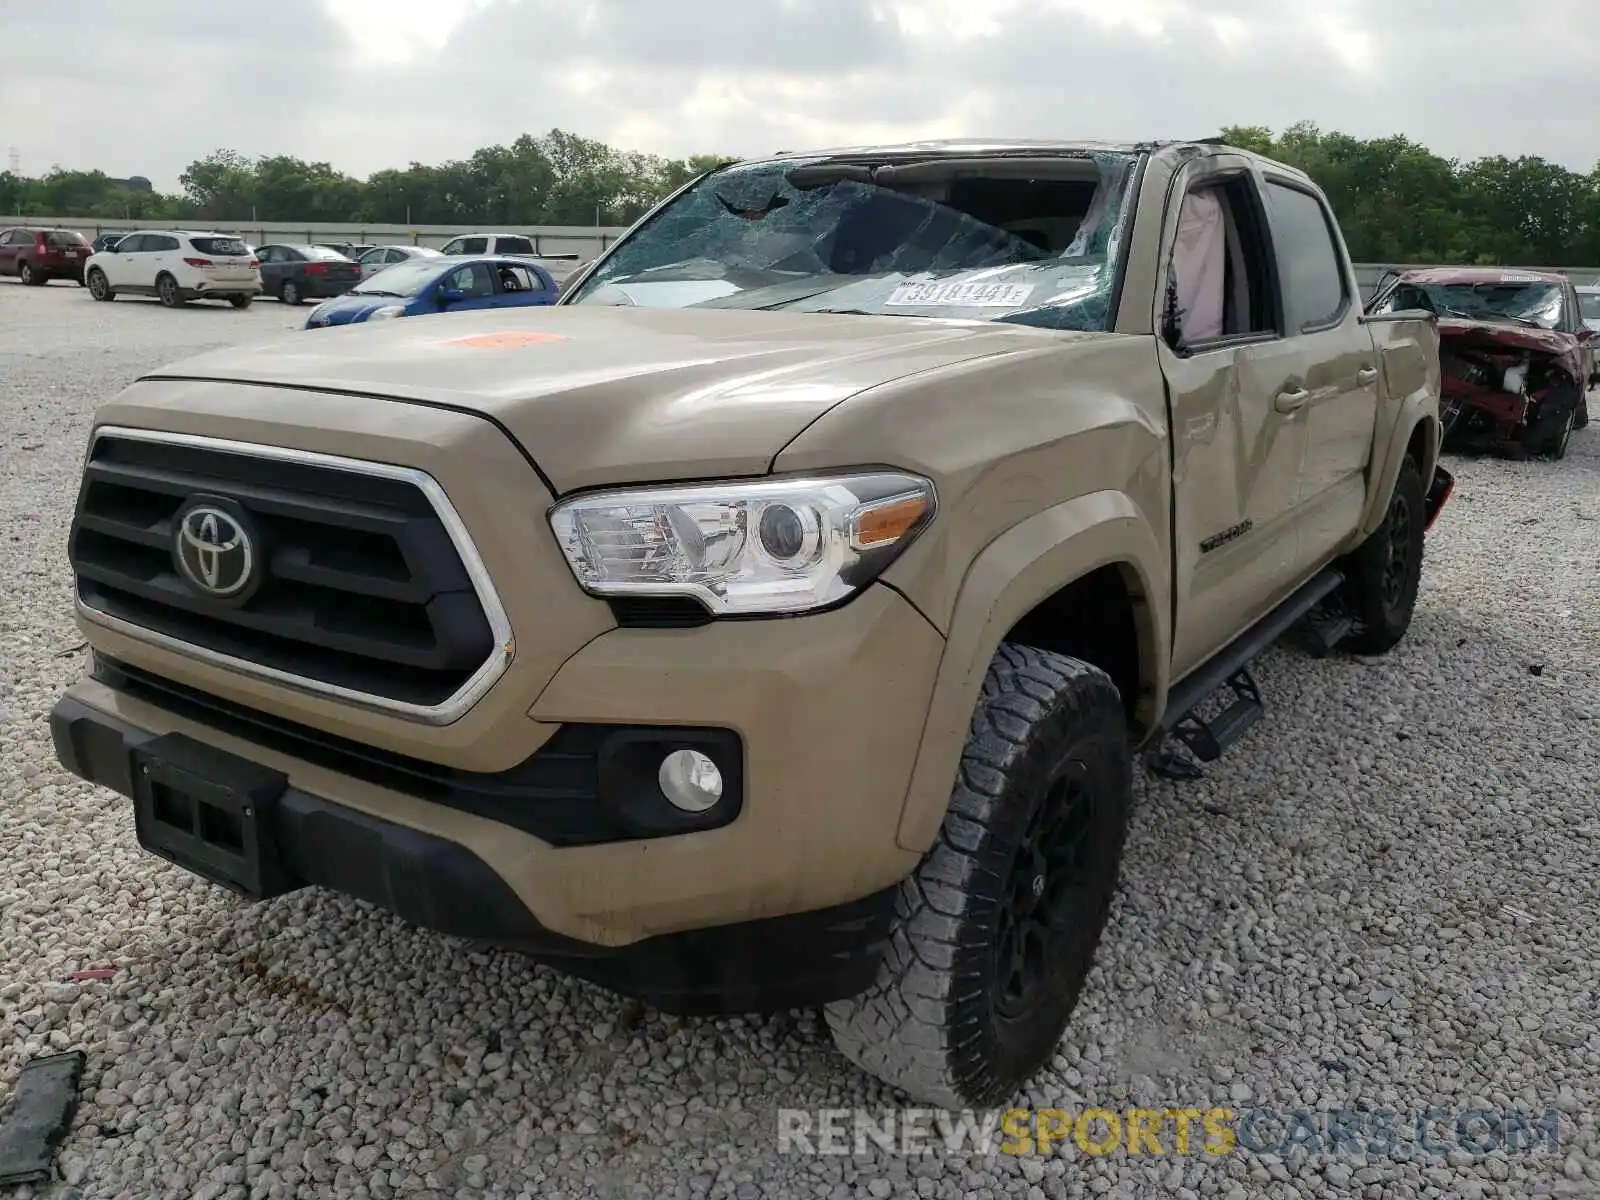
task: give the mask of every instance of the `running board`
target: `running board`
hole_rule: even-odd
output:
[[[1259,688],[1249,670],[1250,663],[1343,585],[1344,576],[1330,567],[1300,587],[1275,609],[1201,667],[1179,682],[1169,694],[1167,709],[1155,731],[1160,739],[1175,736],[1202,762],[1214,762],[1265,716],[1265,705]],[[1198,767],[1159,745],[1149,762],[1155,772],[1173,779],[1196,778],[1200,773]],[[1234,694],[1231,703],[1208,722],[1194,712],[1212,693],[1225,686]],[[1322,634],[1334,635],[1336,630],[1328,627]]]

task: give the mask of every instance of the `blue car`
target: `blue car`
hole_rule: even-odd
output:
[[[401,317],[471,310],[551,305],[559,298],[558,286],[550,275],[539,265],[509,257],[449,258],[442,261],[436,258],[416,258],[383,268],[342,295],[318,305],[308,317],[304,328],[308,329]]]

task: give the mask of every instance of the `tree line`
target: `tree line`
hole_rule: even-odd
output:
[[[727,159],[712,155],[675,159],[616,149],[601,142],[557,129],[477,150],[468,158],[431,165],[415,162],[358,179],[326,163],[279,155],[252,158],[233,150],[218,150],[190,164],[180,176],[180,194],[132,189],[98,171],[52,170],[39,178],[0,172],[0,213],[134,221],[168,219],[223,223],[304,221],[337,223],[480,225],[485,227],[627,225],[681,183]],[[1302,168],[1326,190],[1356,261],[1590,266],[1600,264],[1600,166],[1585,175],[1535,156],[1446,159],[1402,135],[1365,140],[1303,122],[1275,134],[1262,126],[1224,128],[1222,139]]]

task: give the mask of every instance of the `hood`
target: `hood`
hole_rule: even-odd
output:
[[[1532,350],[1559,356],[1569,353],[1578,344],[1572,334],[1549,330],[1532,328],[1508,321],[1474,320],[1456,317],[1441,317],[1437,323],[1441,339],[1459,341],[1489,348]]]
[[[851,395],[876,385],[979,357],[1017,353],[1113,335],[1061,333],[1007,324],[905,317],[598,306],[555,306],[451,314],[373,323],[212,352],[153,373],[154,378],[210,379],[353,392],[467,409],[490,417],[511,433],[561,492],[601,484],[764,474],[779,451],[809,424]]]
[[[371,296],[346,293],[340,296],[320,302],[308,315],[307,326],[346,324],[364,317],[379,308],[390,306],[407,306],[415,297]]]

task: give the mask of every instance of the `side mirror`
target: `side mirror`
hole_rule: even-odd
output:
[[[458,289],[449,289],[440,287],[436,294],[436,301],[441,308],[460,302],[465,299],[465,293]]]

